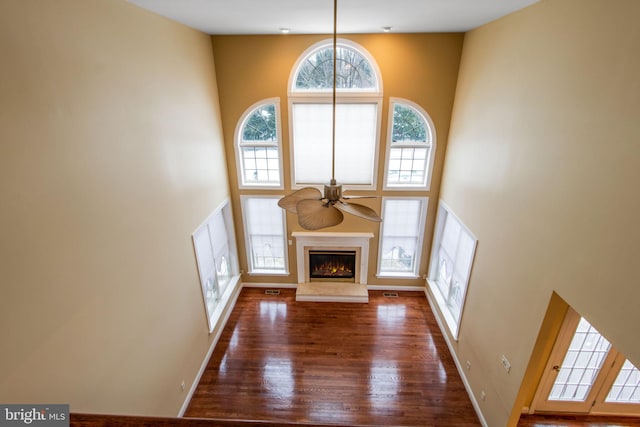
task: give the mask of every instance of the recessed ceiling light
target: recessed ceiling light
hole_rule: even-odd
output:
[[[290,30],[289,28],[282,27],[281,29],[280,27],[280,32],[283,34],[287,34],[291,31]]]
[[[382,31],[387,32],[391,32],[392,28],[391,26],[386,26],[381,28],[384,30]]]

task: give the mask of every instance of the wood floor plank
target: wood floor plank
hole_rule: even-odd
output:
[[[190,403],[185,417],[327,423],[356,426],[379,425],[414,426],[476,426],[480,425],[444,340],[422,292],[400,292],[398,297],[384,297],[382,292],[370,291],[370,302],[366,304],[295,302],[295,289],[281,289],[280,295],[266,295],[262,289],[244,288]]]

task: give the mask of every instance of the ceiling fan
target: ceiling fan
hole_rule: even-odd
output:
[[[297,215],[299,225],[308,230],[315,230],[340,224],[343,220],[343,212],[351,214],[375,222],[383,221],[373,209],[361,204],[347,202],[346,200],[357,198],[369,198],[377,196],[359,196],[347,197],[342,195],[342,185],[336,183],[335,177],[336,103],[337,24],[337,0],[334,0],[333,39],[333,71],[332,112],[332,177],[329,184],[324,185],[324,194],[314,187],[306,187],[289,194],[278,201],[278,206]]]

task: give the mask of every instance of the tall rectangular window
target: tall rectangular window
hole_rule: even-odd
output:
[[[376,146],[376,134],[378,119],[378,104],[373,102],[366,103],[341,103],[336,106],[336,127],[335,178],[342,184],[365,186],[372,187],[375,182]],[[332,105],[324,103],[292,103],[292,123],[294,148],[294,181],[296,185],[323,184],[331,179],[332,152]]]
[[[428,283],[453,336],[457,338],[459,326],[476,248],[477,240],[464,224],[458,219],[444,203],[440,202],[436,224],[435,237],[432,249]]]
[[[192,235],[207,317],[209,324],[209,330],[212,331],[220,313],[218,308],[221,298],[224,300],[225,293],[239,277],[239,270],[233,230],[233,222],[229,200],[222,203]]]
[[[285,211],[276,204],[281,197],[241,196],[245,227],[245,233],[249,272],[253,274],[288,274],[285,221]]]
[[[381,225],[378,268],[378,276],[397,277],[409,277],[414,278],[419,276],[420,258],[428,198],[384,198],[382,216],[384,220]]]
[[[209,229],[211,236],[217,281],[221,292],[223,293],[230,280],[233,273],[231,263],[231,241],[229,237],[230,219],[224,214],[228,212],[223,208],[218,214],[214,215],[209,225]]]

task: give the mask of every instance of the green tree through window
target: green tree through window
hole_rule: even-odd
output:
[[[393,115],[393,126],[392,141],[395,142],[409,141],[418,142],[427,142],[427,136],[426,127],[424,121],[412,108],[399,104],[395,104]]]
[[[275,106],[272,104],[260,107],[255,110],[253,114],[248,119],[243,129],[242,137],[243,141],[277,141],[277,139]]]

